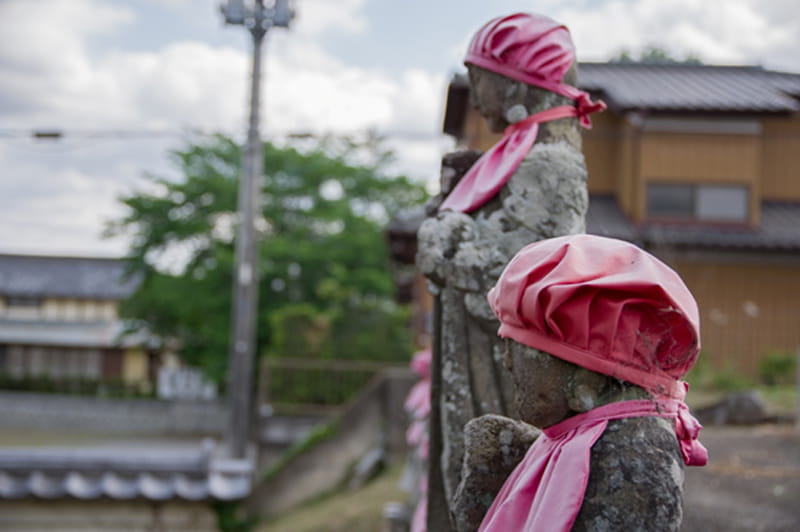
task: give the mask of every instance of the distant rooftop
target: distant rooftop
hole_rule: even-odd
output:
[[[580,63],[579,68],[579,85],[582,89],[599,93],[609,106],[615,111],[648,110],[678,112],[775,113],[792,113],[800,110],[800,74],[770,71],[757,66],[724,66],[672,63],[657,64],[639,63]]]
[[[25,297],[48,297],[119,300],[130,296],[138,284],[138,279],[125,277],[126,262],[122,259],[77,257],[60,257],[0,254],[0,296]]]
[[[228,459],[215,456],[212,448],[199,448],[174,449],[154,444],[148,447],[126,448],[0,448],[0,499],[18,499],[23,498],[56,499],[67,497],[86,499],[108,498],[123,500],[142,498],[156,501],[173,499],[196,500],[236,500],[245,498],[250,493],[253,466],[249,461]]]

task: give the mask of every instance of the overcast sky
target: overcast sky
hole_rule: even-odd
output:
[[[249,68],[249,34],[240,27],[223,26],[217,0],[0,0],[0,252],[93,255],[122,255],[126,241],[100,238],[106,220],[123,214],[116,197],[145,184],[144,174],[174,175],[167,157],[168,149],[182,146],[188,131],[220,131],[241,138],[244,134]],[[692,53],[710,64],[758,64],[773,69],[800,73],[800,9],[796,0],[493,0],[296,0],[297,16],[290,30],[275,29],[267,36],[262,134],[274,139],[296,132],[358,132],[370,127],[387,135],[399,158],[395,169],[423,181],[435,181],[440,155],[453,144],[440,135],[444,97],[448,78],[462,69],[461,58],[472,33],[491,17],[522,10],[544,13],[570,26],[581,61],[606,60],[625,48],[634,53],[648,45],[659,45],[680,58]],[[44,129],[62,130],[66,135],[59,141],[32,141],[30,132]]]

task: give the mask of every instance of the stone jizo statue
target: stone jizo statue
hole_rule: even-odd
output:
[[[679,379],[692,367],[699,353],[698,306],[678,274],[654,257],[627,242],[589,235],[570,235],[527,245],[511,260],[487,298],[501,324],[498,333],[506,345],[505,359],[513,385],[520,422],[493,415],[475,419],[468,426],[463,479],[452,506],[458,532],[479,530],[489,532],[636,530],[679,531],[682,517],[683,465],[705,465],[708,453],[696,439],[700,428],[683,401],[688,386]],[[510,472],[498,491],[500,471]],[[536,440],[527,450],[526,440]]]
[[[486,295],[511,257],[526,244],[550,237],[583,232],[588,199],[586,188],[587,177],[578,125],[589,126],[588,114],[603,109],[605,104],[592,102],[587,94],[576,88],[575,52],[567,28],[542,15],[516,14],[491,20],[475,34],[465,59],[470,79],[472,100],[493,131],[504,133],[502,139],[478,160],[469,152],[445,157],[442,175],[442,195],[437,214],[424,222],[418,234],[419,248],[417,263],[441,301],[441,327],[436,333],[441,363],[441,394],[433,408],[439,408],[441,423],[433,427],[432,443],[441,440],[441,446],[431,445],[431,463],[441,477],[446,500],[450,501],[461,478],[464,427],[469,420],[485,414],[514,415],[512,388],[502,364],[504,347],[495,334],[498,324],[487,303]]]

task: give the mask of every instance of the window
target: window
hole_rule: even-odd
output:
[[[749,190],[746,186],[726,185],[649,184],[647,188],[647,213],[650,218],[666,218],[692,220],[732,222],[747,222],[749,213]]]
[[[689,185],[672,185],[650,184],[647,189],[647,211],[649,216],[654,217],[687,218],[692,218],[694,210],[694,194],[693,187]]]

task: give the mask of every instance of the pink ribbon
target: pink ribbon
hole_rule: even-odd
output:
[[[539,123],[567,117],[582,117],[581,112],[590,112],[591,102],[582,106],[558,106],[532,115],[507,127],[501,140],[481,156],[458,183],[439,208],[440,211],[449,210],[466,213],[471,212],[483,205],[496,195],[514,173],[535,142],[538,132]],[[582,119],[589,120],[584,114]]]
[[[648,399],[611,403],[571,417],[555,425],[543,429],[543,434],[531,447],[522,461],[509,476],[488,511],[479,529],[480,532],[536,531],[565,532],[571,530],[582,505],[590,470],[591,448],[604,432],[609,420],[637,417],[654,416],[675,419],[677,436],[681,446],[684,462],[688,465],[704,465],[707,458],[707,450],[696,440],[701,425],[692,417],[683,401],[672,399]]]
[[[675,431],[679,442],[684,463],[690,466],[703,466],[707,464],[708,458],[708,451],[698,440],[699,433],[702,427],[698,420],[692,416],[686,404],[681,401],[678,406],[678,411],[675,420]]]

